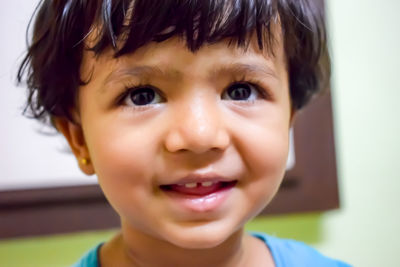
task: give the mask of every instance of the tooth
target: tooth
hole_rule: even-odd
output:
[[[185,186],[187,188],[193,188],[197,187],[197,183],[186,183]]]
[[[210,181],[207,182],[203,182],[200,184],[204,187],[208,187],[212,185],[214,183]]]

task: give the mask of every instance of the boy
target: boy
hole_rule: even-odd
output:
[[[71,0],[59,1],[43,0],[38,8],[32,43],[18,75],[20,82],[27,69],[29,91],[28,106],[34,117],[51,122],[66,138],[83,172],[89,175],[96,174],[104,194],[121,219],[121,232],[111,240],[94,248],[79,261],[76,266],[315,266],[348,266],[343,263],[325,257],[301,243],[274,238],[264,234],[246,234],[243,229],[245,223],[259,213],[271,200],[277,191],[285,170],[289,131],[294,115],[329,78],[329,65],[322,65],[327,56],[324,25],[320,11],[312,1],[234,0],[135,0],[95,1]]]

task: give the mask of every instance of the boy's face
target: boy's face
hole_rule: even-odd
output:
[[[141,48],[132,54],[113,59],[111,50],[96,60],[90,52],[86,52],[82,68],[82,78],[91,77],[90,82],[79,90],[79,119],[83,130],[84,142],[77,142],[75,150],[78,157],[83,153],[88,153],[101,186],[108,200],[121,217],[124,230],[187,248],[204,248],[216,246],[243,227],[244,223],[260,212],[275,194],[284,174],[288,150],[288,138],[291,116],[287,71],[281,42],[275,49],[275,57],[269,56],[258,49],[254,41],[246,52],[224,42],[204,47],[192,54],[181,40],[174,38],[161,43],[152,43]]]

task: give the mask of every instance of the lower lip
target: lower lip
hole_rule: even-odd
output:
[[[210,194],[202,196],[191,195],[178,193],[174,192],[165,192],[168,198],[176,204],[184,209],[194,212],[209,212],[214,211],[221,207],[226,200],[229,196],[231,192],[234,187],[232,188],[226,188]]]

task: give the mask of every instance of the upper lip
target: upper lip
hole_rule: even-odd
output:
[[[221,182],[230,182],[235,181],[235,179],[226,177],[215,173],[203,173],[199,174],[193,173],[185,176],[171,183],[165,184],[162,185],[171,185],[176,184],[181,185],[191,183],[214,182],[212,183]]]

